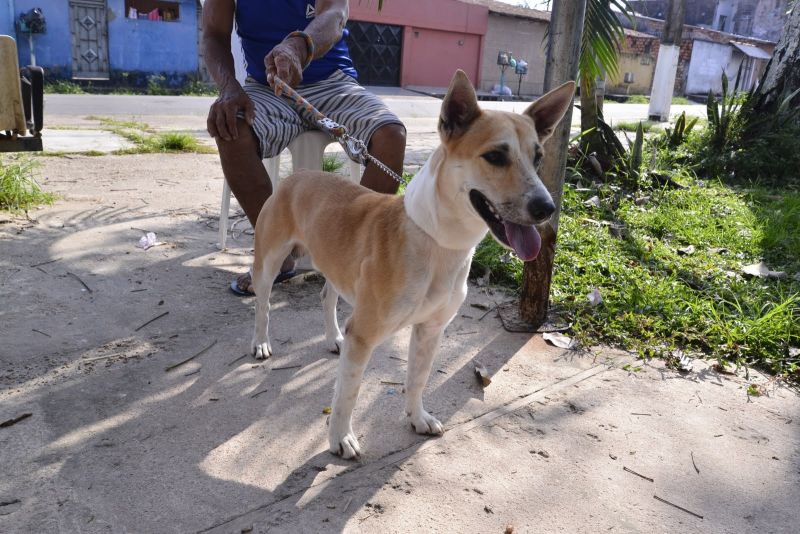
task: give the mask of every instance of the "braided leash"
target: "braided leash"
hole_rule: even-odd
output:
[[[321,130],[326,132],[339,142],[350,159],[364,165],[370,161],[399,184],[405,184],[406,180],[368,152],[367,147],[363,141],[349,135],[346,128],[325,116],[291,87],[278,77],[272,76],[272,86],[279,89],[279,94],[291,100],[297,109],[305,112],[312,118],[315,125]]]

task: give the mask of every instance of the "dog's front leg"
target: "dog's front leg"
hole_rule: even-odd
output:
[[[436,352],[446,325],[437,321],[413,325],[409,353],[406,383],[406,413],[411,419],[411,423],[416,432],[420,434],[441,434],[445,431],[440,421],[424,410],[422,398],[424,388],[428,380]]]
[[[347,327],[343,345],[343,349],[339,359],[338,373],[336,383],[329,429],[329,449],[332,453],[341,455],[344,459],[355,458],[360,455],[360,446],[351,424],[352,413],[357,399],[363,374],[373,350],[375,346],[353,332],[353,319],[351,318]]]

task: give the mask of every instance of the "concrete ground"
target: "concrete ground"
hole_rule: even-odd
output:
[[[42,158],[41,182],[61,197],[55,205],[22,216],[0,215],[0,423],[30,413],[29,417],[0,429],[0,532],[511,532],[796,532],[800,513],[800,404],[796,393],[755,372],[746,377],[719,373],[698,360],[686,376],[602,346],[581,353],[548,346],[540,336],[505,332],[493,307],[514,299],[500,290],[475,286],[445,336],[425,395],[427,406],[447,427],[443,438],[416,436],[402,413],[408,330],[401,331],[377,350],[365,375],[354,423],[365,453],[360,462],[343,461],[327,452],[325,408],[330,405],[337,357],[322,345],[321,280],[312,277],[281,285],[273,294],[273,359],[261,363],[246,355],[252,328],[253,300],[234,297],[225,286],[251,263],[251,239],[240,224],[227,251],[217,250],[217,222],[222,176],[217,156],[189,154]],[[165,244],[145,251],[135,246],[144,231],[154,231]],[[433,145],[411,132],[412,153],[423,160]],[[476,360],[487,367],[493,380],[484,389],[472,373]],[[766,395],[748,397],[748,383],[761,384]]]

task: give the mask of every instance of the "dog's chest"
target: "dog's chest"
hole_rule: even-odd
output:
[[[419,278],[419,282],[410,294],[414,294],[415,304],[413,314],[414,319],[422,321],[441,315],[449,317],[456,311],[466,296],[466,277],[468,273],[469,262],[460,261],[455,263],[448,262],[443,265],[429,265],[430,269],[425,270],[427,275]]]

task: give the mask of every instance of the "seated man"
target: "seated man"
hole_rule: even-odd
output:
[[[351,135],[367,143],[369,152],[397,173],[401,173],[405,147],[405,128],[398,118],[374,95],[368,92],[356,82],[356,73],[345,41],[348,0],[205,0],[203,14],[203,48],[208,69],[219,87],[220,95],[211,107],[206,126],[217,143],[224,175],[243,210],[253,226],[265,201],[272,194],[272,186],[261,160],[278,155],[298,135],[312,126],[305,122],[288,100],[275,94],[269,86],[272,76],[277,76],[293,87],[324,115],[346,127]],[[367,164],[361,183],[376,191],[391,194],[396,192],[398,184],[373,164]],[[237,82],[231,48],[231,35],[234,17],[245,55],[248,78],[243,87]],[[243,274],[230,287],[237,293],[252,294],[250,274]],[[284,262],[280,279],[289,277],[295,263],[291,257]]]

